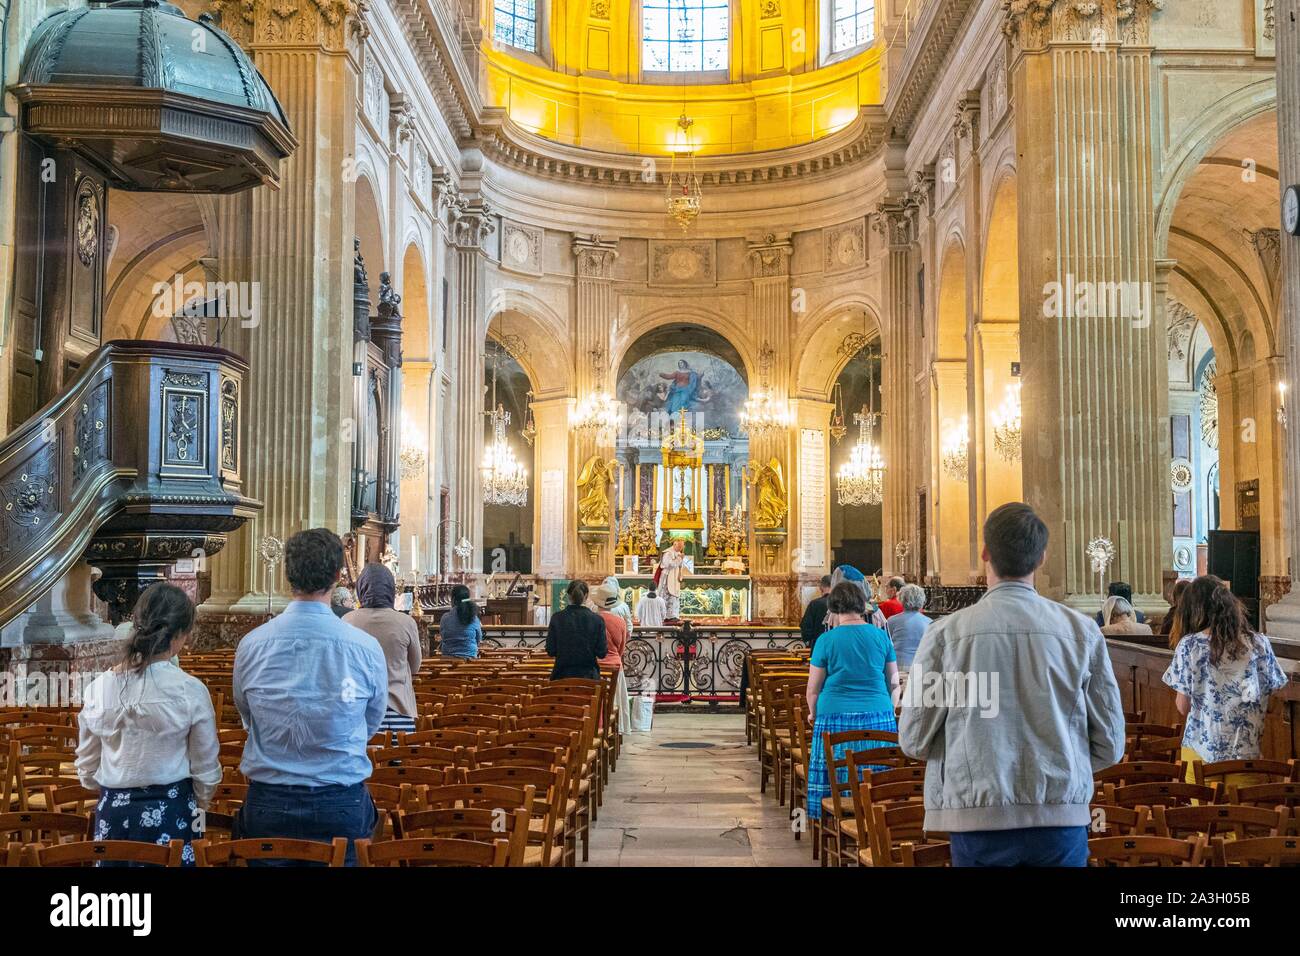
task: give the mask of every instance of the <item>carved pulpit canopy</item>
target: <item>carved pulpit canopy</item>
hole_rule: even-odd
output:
[[[177,6],[158,0],[122,0],[105,6],[67,10],[48,17],[35,27],[18,82],[11,90],[21,104],[24,130],[53,146],[71,148],[104,173],[114,187],[131,190],[208,193],[230,193],[260,185],[279,185],[279,162],[290,155],[297,145],[280,104],[245,52],[205,14],[193,22]]]

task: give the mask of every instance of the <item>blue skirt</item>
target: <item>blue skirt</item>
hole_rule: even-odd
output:
[[[137,788],[121,789],[101,788],[101,795],[95,811],[94,840],[125,840],[169,845],[174,841],[183,841],[182,866],[194,866],[194,855],[191,840],[195,837],[198,811],[190,779],[186,779],[175,783]],[[134,865],[115,861],[108,861],[98,865],[109,867]]]
[[[823,734],[868,730],[897,732],[895,712],[890,711],[838,713],[817,716],[809,743],[810,750],[807,789],[807,816],[813,820],[819,820],[822,812],[822,800],[830,796],[830,783]],[[844,760],[849,752],[892,745],[882,741],[837,744],[834,749],[835,761]],[[839,775],[840,783],[848,783],[847,768],[842,768]],[[870,766],[872,771],[886,769],[882,766]]]

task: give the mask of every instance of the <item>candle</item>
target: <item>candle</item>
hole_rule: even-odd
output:
[[[418,571],[418,558],[419,552],[418,535],[412,533],[411,541],[410,569],[413,574]]]
[[[363,533],[359,533],[358,538],[358,560],[359,564],[364,565],[366,562],[366,557],[367,553],[366,548],[366,535]]]
[[[726,509],[730,511],[731,505],[731,492],[730,469],[730,464],[724,465],[724,504]]]

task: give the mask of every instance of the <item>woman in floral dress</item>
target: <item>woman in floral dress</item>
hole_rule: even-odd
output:
[[[171,659],[182,650],[194,622],[194,607],[182,590],[160,582],[144,591],[137,602],[132,631],[122,663],[97,677],[87,688],[79,717],[80,737],[75,766],[84,787],[100,790],[93,830],[95,840],[130,840],[166,845],[183,840],[182,864],[193,865],[192,840],[202,837],[202,812],[222,778],[215,716],[209,692],[200,681],[181,670]]]
[[[1288,683],[1267,638],[1251,630],[1240,602],[1220,578],[1204,575],[1191,582],[1181,595],[1177,612],[1184,636],[1179,642],[1171,664],[1162,680],[1177,692],[1176,707],[1186,719],[1182,755],[1190,770],[1192,760],[1213,761],[1260,758],[1260,739],[1270,694]],[[1229,775],[1228,784],[1243,785],[1254,782],[1243,775]]]

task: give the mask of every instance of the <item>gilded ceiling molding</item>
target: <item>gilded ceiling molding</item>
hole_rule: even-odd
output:
[[[873,160],[884,141],[886,125],[882,111],[869,108],[847,129],[809,144],[756,153],[697,157],[696,170],[703,186],[765,184],[838,173]],[[524,172],[532,177],[568,180],[594,185],[606,185],[663,191],[670,164],[666,156],[648,177],[643,156],[630,154],[624,156],[597,152],[550,141],[524,130],[502,112],[481,131],[478,144],[484,154],[498,164]]]

